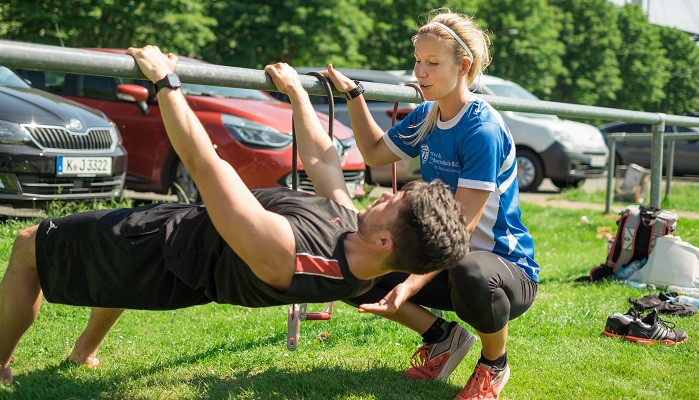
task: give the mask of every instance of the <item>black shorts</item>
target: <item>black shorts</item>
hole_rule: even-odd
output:
[[[48,302],[82,306],[155,310],[177,309],[211,302],[202,289],[194,289],[185,284],[166,268],[164,258],[165,232],[168,221],[177,220],[195,206],[176,204],[158,204],[129,209],[103,210],[77,214],[70,216],[46,219],[40,223],[36,237],[36,260],[40,283],[45,297]]]

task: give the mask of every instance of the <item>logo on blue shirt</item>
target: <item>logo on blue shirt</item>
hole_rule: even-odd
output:
[[[429,152],[430,154],[429,147],[427,144],[423,143],[421,146],[421,161],[423,164],[426,163],[429,157]]]

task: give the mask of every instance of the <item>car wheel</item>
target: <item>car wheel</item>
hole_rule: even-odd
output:
[[[565,180],[551,179],[552,183],[558,188],[562,190],[568,188],[575,188],[580,187],[584,183],[585,179],[575,179]]]
[[[172,192],[176,194],[179,202],[185,203],[189,204],[200,200],[198,189],[193,179],[190,175],[181,161],[178,161],[175,170],[175,174],[172,186]]]
[[[530,150],[526,149],[517,149],[517,178],[520,191],[525,192],[536,191],[543,179],[543,166],[537,154]]]

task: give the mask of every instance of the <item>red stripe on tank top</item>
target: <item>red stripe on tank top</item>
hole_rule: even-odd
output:
[[[334,279],[343,279],[342,273],[338,261],[334,259],[330,259],[303,253],[298,253],[296,259],[296,274],[301,274],[316,275]]]

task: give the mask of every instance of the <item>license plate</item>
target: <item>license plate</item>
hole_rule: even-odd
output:
[[[594,156],[590,157],[590,166],[593,167],[602,167],[606,165],[606,157],[604,156]]]
[[[112,157],[71,157],[57,156],[56,173],[59,176],[97,176],[112,175]]]

